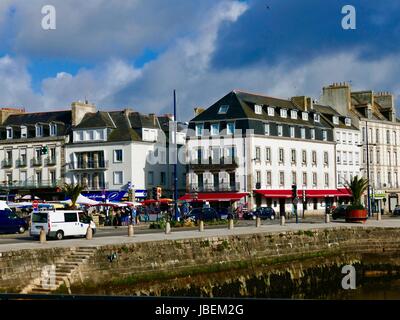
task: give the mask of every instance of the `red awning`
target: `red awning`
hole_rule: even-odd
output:
[[[336,197],[351,197],[351,193],[347,189],[343,188],[342,189],[320,190],[313,189],[311,190],[305,190],[306,197],[313,198]],[[287,190],[281,189],[283,190],[254,190],[254,192],[262,195],[267,198],[292,198],[292,190]],[[297,190],[298,197],[302,197],[303,190]]]
[[[187,193],[178,200],[191,202],[192,201],[211,201],[209,202],[218,201],[237,201],[241,199],[247,195],[247,193],[237,193],[222,192],[218,193],[198,193],[197,195],[197,199],[194,199],[194,198],[193,194]]]

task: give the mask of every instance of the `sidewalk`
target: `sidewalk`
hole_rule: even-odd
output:
[[[299,224],[293,223],[289,223],[284,226],[278,224],[270,225],[262,225],[259,229],[254,226],[235,228],[229,231],[227,227],[215,229],[209,229],[205,228],[205,231],[200,233],[198,230],[182,231],[177,231],[167,235],[164,233],[154,233],[134,235],[132,238],[125,235],[96,238],[95,236],[92,240],[81,239],[68,239],[60,241],[50,240],[44,244],[40,244],[37,240],[30,243],[26,243],[4,244],[0,245],[0,252],[4,252],[12,250],[32,249],[36,249],[76,247],[96,247],[101,246],[154,241],[175,240],[199,238],[212,238],[229,236],[234,235],[239,235],[265,233],[276,233],[288,231],[309,230],[314,229],[337,228],[369,228],[373,227],[390,228],[400,228],[400,219],[386,219],[381,221],[368,220],[366,224],[351,224],[342,222],[320,223],[303,223]]]

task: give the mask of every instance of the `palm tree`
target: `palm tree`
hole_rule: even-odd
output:
[[[351,181],[347,183],[346,188],[348,190],[352,193],[352,207],[357,208],[364,209],[364,207],[361,202],[362,197],[365,191],[368,189],[369,183],[368,179],[362,177],[358,179],[358,176],[355,176]]]
[[[71,184],[65,183],[63,187],[63,190],[67,197],[68,197],[71,199],[71,203],[70,207],[73,209],[76,209],[76,202],[79,196],[84,189],[85,191],[85,186],[78,184]]]

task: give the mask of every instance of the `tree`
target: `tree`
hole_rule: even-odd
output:
[[[73,209],[76,209],[76,202],[79,196],[84,189],[85,191],[85,187],[83,185],[77,184],[69,184],[65,183],[63,187],[63,190],[67,197],[68,197],[71,199],[71,203],[70,207]]]
[[[368,179],[362,177],[358,179],[358,176],[356,176],[349,182],[347,182],[346,189],[350,191],[352,194],[352,208],[357,209],[365,209],[361,202],[362,197],[364,193],[368,188],[369,184]]]

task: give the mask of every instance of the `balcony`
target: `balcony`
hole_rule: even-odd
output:
[[[26,158],[20,158],[16,160],[16,166],[20,168],[25,167],[27,166],[27,162]]]
[[[45,164],[48,166],[52,166],[56,165],[56,157],[47,157],[45,160]]]
[[[201,159],[201,162],[199,159],[195,159],[190,163],[189,164],[189,169],[198,170],[225,170],[234,169],[238,168],[239,164],[239,159],[236,157],[223,157],[219,159],[205,158]]]
[[[78,171],[81,170],[104,170],[108,168],[108,161],[87,161],[81,162],[83,161],[79,162],[71,162],[69,165],[69,169]]]
[[[35,167],[40,166],[42,166],[43,160],[42,162],[42,158],[33,158],[31,161],[31,166]]]
[[[2,161],[1,164],[2,168],[11,168],[12,166],[12,159],[6,159]]]
[[[82,184],[85,185],[87,190],[90,191],[99,191],[110,188],[109,187],[109,183],[107,182],[98,182],[100,183]]]
[[[62,185],[62,181],[61,179],[59,180],[42,180],[38,181],[32,180],[27,180],[1,181],[0,184],[0,188],[5,189],[33,189],[50,188],[54,188]]]
[[[205,184],[201,185],[195,184],[189,184],[188,189],[187,187],[187,192],[236,192],[240,191],[240,183],[238,182],[236,183],[229,183],[215,184],[217,185],[211,184]]]

